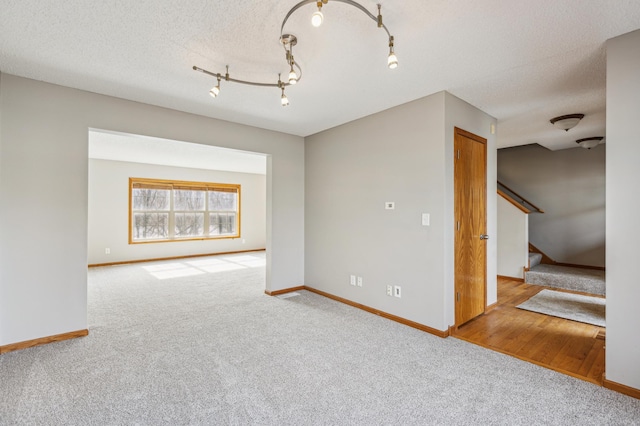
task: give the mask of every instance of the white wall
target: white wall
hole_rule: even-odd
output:
[[[163,166],[129,162],[89,159],[88,250],[88,263],[93,264],[189,255],[227,252],[266,248],[266,180],[264,175]],[[207,182],[241,184],[241,238],[232,239],[186,241],[162,243],[128,244],[129,177]],[[105,254],[105,248],[110,248],[111,254]]]
[[[501,196],[497,196],[497,248],[498,252],[497,263],[497,274],[503,276],[524,279],[524,267],[528,266],[528,215]]]
[[[605,266],[605,177],[606,143],[589,150],[578,147],[556,151],[552,151],[535,144],[498,150],[498,179],[507,186],[542,209],[545,214],[533,213],[529,217],[530,225],[529,239],[531,243],[555,261],[580,265]]]
[[[607,41],[607,131],[606,196],[607,213],[606,222],[607,251],[606,255],[607,275],[607,304],[606,379],[640,390],[640,339],[637,334],[640,327],[640,310],[638,306],[640,299],[640,282],[638,278],[638,248],[637,239],[640,233],[638,186],[640,179],[640,168],[637,163],[640,158],[640,143],[638,127],[640,114],[640,30]]]
[[[218,146],[268,154],[267,171],[267,290],[275,290],[302,285],[304,276],[304,141],[299,137],[217,120],[3,74],[0,78],[0,236],[0,345],[8,344],[86,328],[87,220],[88,192],[88,129],[94,128]]]
[[[453,323],[453,125],[489,138],[488,159],[489,204],[488,211],[489,232],[495,233],[495,183],[495,138],[489,134],[490,124],[496,122],[492,118],[445,92],[441,92],[335,128],[306,138],[305,266],[305,282],[308,286],[444,331]],[[491,294],[495,302],[495,248],[489,248]],[[403,298],[388,297],[386,293],[386,285],[401,285]],[[363,277],[363,288],[349,285],[350,274]],[[428,228],[421,225],[421,213],[431,214],[431,224]],[[395,210],[385,210],[384,205],[388,201],[395,201]],[[456,117],[444,118],[447,111]]]

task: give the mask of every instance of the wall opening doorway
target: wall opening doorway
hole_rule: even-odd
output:
[[[256,250],[265,250],[267,246],[267,185],[267,161],[268,155],[180,141],[94,129],[89,129],[88,235],[88,265],[112,264],[223,253],[246,252]],[[142,244],[131,244],[129,236],[131,223],[129,178],[155,179],[168,181],[207,182],[239,185],[241,189],[238,201],[238,216],[239,235],[234,238],[178,238],[173,241],[146,241]],[[197,212],[190,215],[197,216],[201,213]]]
[[[498,301],[493,309],[457,330],[456,337],[602,386],[604,377],[606,328],[595,324],[575,321],[561,317],[521,309],[517,307],[547,289],[555,294],[568,293],[591,297],[603,297],[593,289],[604,288],[604,281],[596,278],[604,275],[605,257],[605,156],[606,144],[587,150],[579,147],[554,151],[536,144],[499,149],[497,156],[498,180],[519,196],[540,207],[539,212],[524,213],[503,198],[505,208],[498,213]],[[545,250],[544,269],[537,268],[541,259],[527,261],[530,238],[537,247]],[[539,281],[530,273],[524,273],[522,269],[544,272],[544,281]],[[575,268],[589,273],[581,276],[569,271]],[[556,279],[553,272],[557,265],[556,271],[566,268]],[[593,303],[593,314],[598,313]],[[578,310],[573,304],[571,311]],[[513,239],[517,233],[522,237]]]

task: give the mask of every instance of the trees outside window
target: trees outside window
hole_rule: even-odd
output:
[[[134,190],[131,203],[133,211],[133,238],[138,240],[167,238],[169,234],[169,221],[170,191],[166,189],[139,188]]]
[[[208,194],[209,212],[209,231],[210,235],[219,235],[232,234],[236,233],[237,213],[237,202],[238,198],[236,193],[225,191],[210,191]]]

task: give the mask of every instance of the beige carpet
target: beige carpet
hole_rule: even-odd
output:
[[[442,339],[306,291],[285,299],[264,295],[264,252],[89,269],[89,336],[0,355],[0,425],[428,425],[633,425],[640,420],[640,400],[453,338]]]
[[[594,325],[602,327],[605,327],[605,299],[603,298],[575,294],[545,289],[516,307],[526,310]]]

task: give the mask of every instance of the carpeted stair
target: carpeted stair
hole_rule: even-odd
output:
[[[605,272],[600,270],[587,269],[545,264],[537,264],[529,268],[531,269],[525,273],[525,282],[529,284],[535,284],[564,289],[600,295],[605,295]]]

